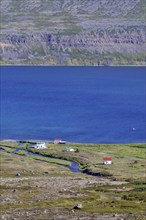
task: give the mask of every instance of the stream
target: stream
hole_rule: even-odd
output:
[[[15,148],[17,149],[13,149],[15,150],[10,153],[15,154],[17,154],[18,151],[21,150],[22,150],[28,154],[22,155],[19,154],[21,156],[29,156],[27,157],[32,156],[36,156],[42,158],[52,158],[52,157],[40,155],[40,154],[30,152],[30,151],[23,148]],[[77,173],[81,173],[80,169],[79,171],[79,167],[78,163],[77,163],[73,161],[68,161],[71,162],[71,165],[65,165],[58,163],[52,162],[50,162],[67,168],[71,171]],[[2,148],[0,148],[0,151],[8,152]]]

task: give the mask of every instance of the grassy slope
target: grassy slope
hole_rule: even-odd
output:
[[[70,144],[74,149],[78,149],[79,151],[78,153],[70,152],[64,152],[65,146],[61,145],[47,144],[47,149],[43,150],[39,150],[29,147],[29,144],[25,144],[20,146],[14,143],[7,143],[1,142],[1,147],[11,146],[6,150],[11,151],[11,148],[16,146],[21,148],[23,147],[28,149],[32,152],[35,152],[47,156],[47,155],[53,158],[57,158],[65,160],[73,160],[79,163],[82,170],[87,169],[91,170],[94,173],[103,173],[108,174],[120,179],[127,179],[127,178],[131,179],[144,177],[145,165],[145,144],[138,144],[118,145],[114,144],[106,145],[101,144],[97,145],[86,144]],[[103,157],[112,157],[113,161],[112,166],[107,166],[103,165]]]
[[[70,217],[74,215],[79,217],[81,214],[85,216],[89,215],[91,220],[91,213],[99,214],[106,213],[126,213],[126,219],[144,219],[145,207],[145,144],[115,145],[95,145],[69,144],[72,146],[79,149],[79,153],[63,153],[65,145],[59,145],[47,144],[48,149],[39,151],[39,153],[44,154],[53,155],[60,158],[73,159],[87,165],[94,172],[100,171],[112,174],[109,180],[100,178],[97,182],[97,177],[91,177],[87,175],[70,173],[67,169],[51,163],[45,163],[42,161],[37,161],[32,158],[29,159],[19,155],[13,155],[2,151],[1,163],[2,191],[2,199],[9,197],[14,200],[13,203],[9,202],[4,204],[1,209],[3,214],[11,210],[27,209],[29,208],[27,204],[29,201],[31,209],[44,210],[50,210],[50,213],[54,213],[56,208],[66,216],[68,212],[76,203],[83,203],[83,208],[81,212],[69,213]],[[65,186],[70,177],[76,181],[76,182],[90,179],[90,183],[84,185],[76,186],[69,183],[71,189],[67,188],[65,194],[63,193],[62,184]],[[51,184],[52,178],[58,179],[56,178],[63,178],[61,183],[61,179],[59,180],[58,185],[60,192],[56,190],[56,197],[53,193],[53,186],[55,186],[55,181],[51,188],[49,186],[49,192],[46,184]],[[109,156],[113,158],[113,164],[108,166],[102,165],[102,158],[105,156]],[[1,141],[1,147],[8,146],[18,147],[17,144],[9,142],[5,143]],[[21,177],[15,177],[17,172],[21,172]],[[42,187],[35,187],[42,183],[39,181],[43,181]],[[53,195],[47,199],[45,195]],[[43,175],[47,171],[49,176]],[[13,189],[15,189],[17,193],[12,193]],[[118,183],[117,179],[124,182]],[[2,181],[6,181],[5,185]],[[43,219],[47,219],[45,215]],[[43,216],[42,211],[40,216]],[[7,180],[8,177],[9,183]]]
[[[111,2],[109,1],[105,4],[101,3],[101,7],[94,11],[90,12],[90,6],[86,7],[86,3],[83,1],[77,1],[77,13],[72,13],[74,6],[73,2],[69,1],[69,5],[68,7],[63,4],[66,1],[57,1],[61,2],[60,6],[56,6],[60,3],[54,3],[54,1],[43,1],[38,0],[33,2],[32,5],[29,1],[29,8],[28,5],[28,1],[21,0],[21,1],[13,0],[15,1],[8,1],[8,7],[4,7],[5,10],[2,10],[1,23],[1,33],[5,35],[22,35],[31,36],[31,33],[40,35],[46,33],[57,35],[60,37],[68,36],[76,39],[75,33],[80,40],[80,33],[88,32],[89,35],[91,32],[104,31],[107,38],[104,43],[100,45],[103,51],[98,53],[98,54],[87,47],[86,49],[82,48],[67,48],[62,45],[58,45],[53,48],[48,47],[47,43],[42,43],[40,39],[37,39],[35,43],[30,42],[26,45],[15,45],[15,52],[11,54],[13,50],[13,44],[8,47],[2,47],[5,55],[5,59],[3,59],[3,51],[1,55],[1,64],[19,64],[23,63],[36,65],[40,64],[57,65],[144,65],[145,61],[145,55],[142,49],[141,42],[133,47],[131,43],[127,45],[123,44],[116,45],[113,52],[112,44],[108,43],[108,34],[109,30],[114,31],[117,27],[117,30],[122,28],[126,35],[133,38],[139,33],[139,38],[141,38],[140,32],[144,34],[145,6],[145,0],[140,0],[131,10],[130,5],[133,4],[130,0],[127,7],[122,4],[121,11],[118,7],[119,1],[115,0],[115,6],[111,6]],[[130,8],[125,15],[123,7]],[[98,23],[103,25],[95,27],[94,23]],[[88,24],[83,27],[82,24],[84,23]],[[5,5],[3,0],[1,5]],[[27,54],[32,54],[29,58]],[[114,27],[111,26],[116,22]],[[125,49],[123,53],[123,45]],[[130,28],[133,31],[130,33]],[[99,46],[96,46],[98,51]],[[126,20],[127,24],[124,24]],[[118,35],[118,32],[114,34]],[[6,52],[10,50],[10,53]]]

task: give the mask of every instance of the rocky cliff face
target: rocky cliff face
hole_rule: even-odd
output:
[[[32,64],[63,65],[145,65],[145,31],[145,0],[73,0],[18,0],[0,0],[1,18],[0,52],[1,63],[10,64]]]

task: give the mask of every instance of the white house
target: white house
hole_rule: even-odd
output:
[[[66,141],[64,141],[60,138],[55,138],[54,140],[54,144],[66,144]]]
[[[35,144],[35,149],[46,149],[47,148],[45,142],[37,142],[36,146]]]
[[[112,158],[111,158],[105,157],[107,158],[103,158],[103,162],[105,165],[113,163],[112,162]]]

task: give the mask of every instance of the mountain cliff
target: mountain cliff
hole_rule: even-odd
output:
[[[146,47],[145,36],[146,32],[145,27],[145,0],[73,0],[18,0],[0,0],[1,18],[0,49],[0,58],[2,64],[11,64],[58,65],[145,65],[145,45]]]

